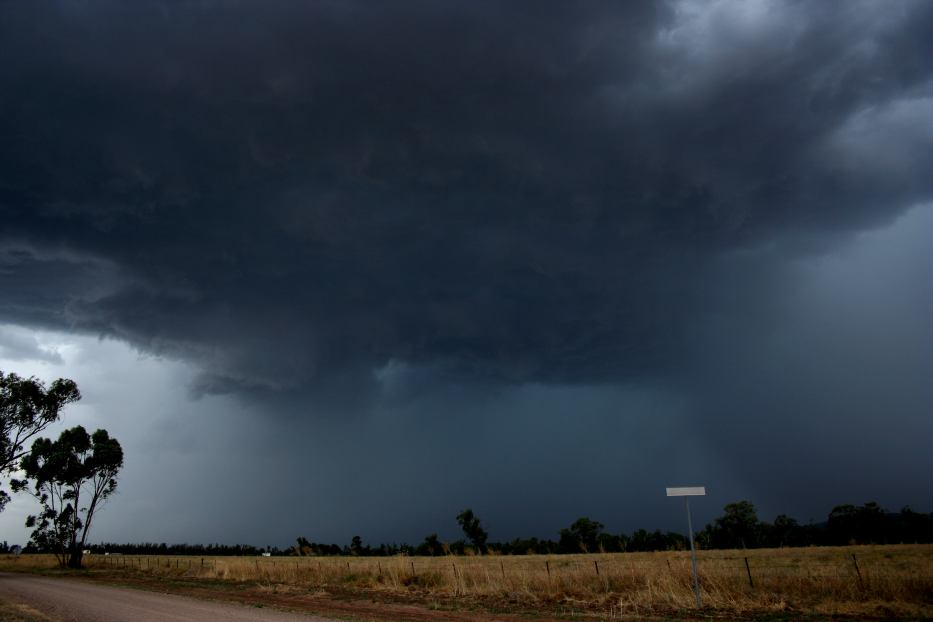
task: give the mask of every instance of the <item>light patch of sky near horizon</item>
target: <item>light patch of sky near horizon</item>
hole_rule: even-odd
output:
[[[171,526],[184,512],[166,511],[168,503],[191,476],[184,471],[196,464],[200,445],[212,445],[216,437],[203,427],[206,423],[220,426],[237,418],[238,410],[229,398],[215,397],[192,401],[185,390],[196,371],[184,363],[141,354],[122,342],[81,335],[35,331],[22,327],[4,326],[2,335],[32,334],[43,350],[57,353],[61,360],[8,358],[0,356],[0,369],[24,376],[35,376],[47,382],[59,377],[75,379],[82,393],[82,400],[64,409],[62,419],[48,428],[44,436],[55,437],[64,428],[82,425],[89,430],[104,427],[123,444],[126,456],[117,494],[100,514],[94,532],[103,538],[109,533],[134,532],[114,524],[114,518],[129,524],[143,516],[164,526]],[[29,536],[23,524],[27,515],[35,512],[37,505],[26,495],[17,495],[0,516],[0,539],[23,543]]]
[[[37,333],[38,340],[61,352],[62,362],[0,360],[0,368],[49,380],[61,376],[74,378],[84,395],[46,435],[54,436],[66,426],[106,427],[123,445],[127,456],[117,495],[98,517],[91,541],[241,542],[282,545],[292,540],[280,533],[309,535],[314,539],[341,542],[350,538],[343,530],[365,534],[368,541],[417,541],[423,534],[410,532],[405,508],[412,508],[446,538],[458,538],[452,518],[464,503],[484,509],[485,520],[503,533],[522,534],[523,515],[510,504],[498,509],[496,499],[511,498],[539,516],[554,513],[555,525],[574,519],[569,513],[587,511],[587,486],[578,484],[560,492],[567,502],[556,509],[550,484],[571,466],[581,480],[593,479],[610,470],[653,481],[653,453],[669,454],[685,440],[676,432],[679,405],[651,390],[621,390],[611,387],[548,387],[525,384],[490,396],[468,391],[442,391],[378,407],[364,417],[293,420],[245,410],[231,397],[192,397],[183,389],[197,372],[183,363],[141,355],[120,342],[65,334]],[[28,537],[22,522],[36,507],[32,500],[20,495],[0,515],[0,539],[23,543]],[[367,508],[375,504],[385,509],[380,529],[374,529]],[[618,451],[621,438],[644,449],[637,453]],[[425,491],[460,490],[456,501]],[[696,458],[686,451],[679,460],[667,460],[663,473],[684,460]],[[610,417],[618,411],[638,413],[626,418]],[[465,423],[451,428],[446,416]],[[489,460],[476,460],[478,446]],[[419,443],[411,444],[414,433],[421,435]]]

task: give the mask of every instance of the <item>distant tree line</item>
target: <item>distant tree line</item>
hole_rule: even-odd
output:
[[[300,536],[292,547],[257,547],[252,545],[139,543],[135,544],[102,543],[88,547],[92,553],[112,553],[133,555],[245,556],[267,554],[274,556],[354,556],[369,557],[469,555],[496,554],[506,555],[638,552],[685,550],[689,546],[686,535],[677,532],[639,529],[629,534],[615,534],[605,531],[604,524],[583,516],[559,532],[557,539],[521,538],[500,542],[489,542],[486,529],[472,510],[465,510],[456,516],[465,537],[454,541],[441,541],[436,533],[429,534],[419,545],[400,543],[365,544],[360,536],[354,536],[348,545],[317,543]],[[874,501],[860,505],[841,505],[834,507],[824,523],[802,524],[787,515],[778,515],[773,522],[761,521],[753,504],[747,500],[726,505],[721,516],[695,534],[696,545],[702,549],[768,548],[864,544],[933,543],[933,514],[918,513],[907,507],[896,513],[888,512]],[[31,543],[23,552],[34,552],[35,546]]]
[[[875,502],[869,502],[859,506],[847,504],[835,506],[824,523],[803,525],[787,515],[778,515],[773,522],[759,521],[754,505],[747,500],[725,505],[724,513],[696,536],[702,548],[717,549],[798,547],[803,546],[833,546],[859,544],[933,543],[933,514],[918,513],[907,507],[896,513],[888,512]]]
[[[697,546],[704,549],[768,548],[862,544],[933,543],[933,514],[918,513],[907,507],[896,513],[889,512],[873,501],[862,505],[838,505],[833,508],[826,521],[816,524],[802,524],[787,515],[780,515],[772,522],[761,521],[753,504],[747,500],[725,505],[723,514],[695,535]],[[689,546],[686,534],[639,529],[629,534],[615,534],[606,532],[603,524],[587,517],[580,517],[568,527],[560,530],[558,539],[519,538],[503,542],[489,542],[487,532],[472,510],[466,509],[456,517],[466,538],[450,542],[441,542],[436,533],[429,534],[419,545],[397,544],[364,545],[360,536],[355,536],[349,545],[319,544],[299,536],[296,545],[282,553],[304,556],[352,555],[359,556],[378,556],[407,555],[434,556],[496,553],[504,555],[636,552],[682,550]]]
[[[639,552],[684,550],[689,547],[686,535],[669,531],[639,529],[629,534],[615,534],[605,531],[604,524],[583,516],[559,532],[557,539],[521,538],[500,542],[488,542],[488,533],[476,515],[471,510],[465,510],[456,517],[466,538],[442,542],[436,533],[429,534],[419,545],[400,543],[365,544],[360,536],[354,536],[348,545],[317,543],[300,536],[292,547],[257,547],[252,545],[139,543],[131,544],[103,543],[89,546],[89,552],[132,555],[246,556],[268,554],[274,556],[350,556],[371,557],[469,555],[495,554],[506,555]],[[896,513],[888,512],[874,501],[861,505],[840,505],[833,508],[826,521],[814,524],[802,524],[786,515],[780,515],[772,522],[761,521],[753,504],[747,500],[726,505],[721,516],[695,534],[696,545],[702,549],[768,548],[865,544],[933,543],[933,514],[918,513],[907,507]],[[39,551],[33,542],[24,549],[26,553]],[[7,552],[10,547],[4,543],[0,545],[0,553]]]

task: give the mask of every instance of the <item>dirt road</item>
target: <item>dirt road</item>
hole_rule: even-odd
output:
[[[32,612],[37,620],[49,620],[57,622],[190,622],[337,622],[331,619],[307,615],[285,613],[259,608],[197,600],[179,596],[89,584],[84,582],[5,573],[0,573],[0,600],[27,613]]]

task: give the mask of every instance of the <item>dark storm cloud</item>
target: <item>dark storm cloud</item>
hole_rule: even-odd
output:
[[[3,262],[3,319],[113,335],[146,350],[196,361],[205,370],[198,391],[311,389],[321,394],[360,395],[393,365],[477,381],[604,382],[675,370],[693,343],[696,318],[722,288],[718,261],[724,254],[775,244],[780,249],[759,275],[781,276],[780,260],[823,248],[851,232],[884,224],[933,194],[931,122],[933,5],[921,2],[721,5],[704,3],[408,3],[402,7],[373,3],[3,3],[0,12],[0,191]]]

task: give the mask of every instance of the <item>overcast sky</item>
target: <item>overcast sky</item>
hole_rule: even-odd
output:
[[[85,399],[66,410],[61,426],[105,427],[123,443],[127,459],[117,495],[100,515],[91,540],[288,544],[300,535],[316,541],[419,541],[429,533],[458,538],[455,514],[471,506],[497,541],[522,536],[552,537],[580,515],[600,520],[615,532],[641,527],[684,530],[681,506],[664,497],[664,486],[705,484],[711,494],[694,508],[702,525],[731,501],[749,498],[769,521],[778,513],[821,522],[834,504],[876,501],[891,509],[933,510],[933,243],[933,2],[690,1],[628,2],[117,2],[0,3],[0,365],[4,372],[77,380]],[[0,517],[0,539],[24,542],[31,499],[19,498]]]

